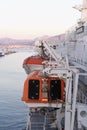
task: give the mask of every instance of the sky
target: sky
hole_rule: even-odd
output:
[[[37,37],[46,35],[51,36],[57,35],[63,33],[65,33],[70,27],[74,26],[81,15],[80,12],[72,8],[75,5],[80,4],[80,5],[82,4],[82,0],[0,0],[0,38],[5,37],[13,38],[18,39],[32,39]]]

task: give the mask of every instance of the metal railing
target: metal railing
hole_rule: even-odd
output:
[[[77,99],[78,103],[80,103],[87,104],[87,97],[81,89],[78,90],[78,95]]]

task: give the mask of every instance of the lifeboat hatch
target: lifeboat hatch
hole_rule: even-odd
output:
[[[61,81],[59,80],[50,80],[50,99],[53,100],[61,99]]]
[[[39,90],[40,84],[39,80],[29,80],[28,85],[28,98],[31,99],[39,99]]]

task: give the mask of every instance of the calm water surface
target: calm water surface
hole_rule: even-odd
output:
[[[24,81],[27,76],[23,68],[22,67],[23,60],[30,55],[32,55],[33,52],[32,51],[30,52],[24,52],[20,53],[20,52],[3,57],[0,58],[0,130],[23,130],[21,129],[25,128],[26,123],[26,119],[28,111],[28,109],[25,105],[21,100],[23,89],[23,87]]]

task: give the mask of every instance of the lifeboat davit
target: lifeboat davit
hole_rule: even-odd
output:
[[[27,74],[28,74],[33,71],[36,70],[42,70],[43,68],[43,61],[48,60],[49,60],[49,58],[44,49],[44,48],[42,41],[40,46],[38,46],[39,50],[38,55],[31,56],[25,59],[23,63],[23,67],[25,70]]]
[[[65,85],[64,80],[61,79],[56,77],[44,77],[42,73],[39,71],[34,71],[30,73],[25,81],[24,86],[22,101],[26,102],[27,103],[36,103],[38,104],[43,103],[47,104],[45,103],[54,103],[58,102],[57,103],[61,101],[64,101],[65,100],[64,97],[65,99],[64,94],[65,92],[64,91]]]

